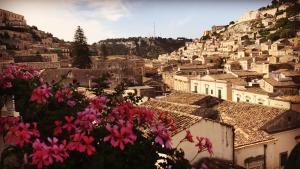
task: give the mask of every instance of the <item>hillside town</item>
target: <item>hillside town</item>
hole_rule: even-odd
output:
[[[146,38],[122,39],[101,41],[87,47],[92,51],[90,55],[90,68],[81,69],[72,65],[72,42],[67,42],[39,29],[35,26],[28,26],[24,16],[8,11],[0,8],[0,70],[11,64],[26,65],[40,70],[40,74],[44,81],[50,84],[65,76],[63,83],[67,85],[76,82],[82,91],[92,88],[96,85],[94,80],[105,74],[110,74],[110,86],[105,91],[110,92],[123,81],[128,79],[134,81],[134,85],[128,87],[124,95],[132,93],[143,98],[137,105],[158,112],[165,112],[174,119],[177,130],[171,133],[172,145],[178,145],[185,153],[185,159],[199,161],[211,156],[211,163],[218,161],[219,165],[226,165],[222,168],[261,169],[298,169],[300,158],[300,37],[300,2],[278,0],[269,6],[247,12],[235,21],[231,21],[228,25],[213,25],[210,30],[204,31],[202,36],[191,41],[184,38],[170,41],[162,40],[157,37]],[[186,143],[181,144],[181,138],[185,137],[186,130],[199,134],[210,139],[213,144],[214,152],[212,156],[207,152],[201,154],[195,159],[194,155],[198,150]],[[153,54],[137,52],[137,47],[144,43],[150,46],[159,41],[159,49],[173,50],[167,53],[156,52],[160,55],[156,59]],[[13,98],[6,101],[1,109],[2,114],[16,114]],[[286,168],[289,160],[294,160],[295,164],[294,168]],[[103,44],[110,47],[110,53],[103,49]],[[169,48],[161,47],[170,44],[175,45]],[[117,45],[122,45],[126,47],[115,49]]]

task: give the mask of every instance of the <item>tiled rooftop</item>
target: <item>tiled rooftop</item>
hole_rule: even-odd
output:
[[[218,110],[221,119],[220,120],[231,125],[235,126],[235,132],[236,136],[235,141],[235,145],[236,147],[253,143],[272,139],[268,134],[260,129],[264,125],[268,122],[274,119],[285,112],[286,110],[257,105],[245,103],[236,103],[225,101],[216,106],[216,110]]]
[[[250,88],[240,89],[235,89],[238,90],[245,91],[250,93],[254,93],[264,95],[268,95],[270,94],[261,88],[259,87],[248,87]]]
[[[251,71],[240,70],[236,71],[233,71],[231,72],[239,77],[250,76],[263,76],[263,74],[261,73],[255,72],[257,71]]]
[[[289,101],[295,103],[300,103],[300,96],[298,95],[294,95],[296,96],[281,96],[274,98],[277,99],[287,101]]]
[[[168,111],[164,109],[158,108],[148,105],[142,105],[142,106],[147,108],[155,112],[162,112],[166,113],[170,116],[171,116],[175,123],[176,129],[176,131],[172,132],[171,135],[173,136],[180,132],[185,130],[197,123],[201,121],[202,118],[201,117],[189,114],[178,111]]]
[[[174,92],[167,96],[168,97],[161,98],[162,101],[166,101],[171,102],[179,103],[191,105],[202,99],[206,97],[207,96],[203,95],[191,93],[177,92],[178,91]]]
[[[290,80],[288,81],[278,81],[272,78],[265,78],[264,80],[268,83],[272,85],[273,86],[281,87],[286,86],[296,86],[300,84],[297,84],[294,82]]]
[[[265,125],[269,122],[273,120],[281,115],[287,110],[257,105],[246,103],[238,103],[226,101],[221,101],[216,98],[215,103],[210,105],[208,104],[203,104],[198,108],[194,106],[201,102],[201,100],[205,100],[208,96],[198,94],[190,93],[177,92],[173,93],[160,101],[161,100],[151,100],[145,103],[145,106],[154,108],[161,111],[176,112],[178,111],[187,114],[203,117],[208,115],[213,116],[217,116],[216,120],[234,126],[235,130],[235,147],[241,146],[258,142],[265,141],[273,139],[270,135],[261,129]],[[188,121],[185,121],[184,125],[191,126]],[[195,123],[192,120],[191,123]],[[210,100],[214,101],[213,99]],[[180,104],[173,104],[178,103]]]
[[[230,74],[215,74],[213,75],[208,75],[211,77],[216,80],[224,80],[231,79],[235,79],[236,77]]]

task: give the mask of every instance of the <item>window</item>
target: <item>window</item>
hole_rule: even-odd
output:
[[[240,98],[238,96],[237,98],[237,102],[240,102]]]
[[[207,85],[205,85],[205,94],[206,94],[210,93],[208,92],[209,90],[209,86]]]
[[[246,102],[250,102],[250,98],[251,99],[249,96],[246,96]]]
[[[194,88],[194,92],[197,93],[197,86],[195,84]]]
[[[213,94],[213,90],[211,90],[211,94]]]
[[[283,166],[286,164],[288,157],[288,152],[282,152],[284,153],[280,153],[280,165]]]
[[[222,99],[221,98],[222,96],[221,92],[221,89],[218,89],[218,98]]]

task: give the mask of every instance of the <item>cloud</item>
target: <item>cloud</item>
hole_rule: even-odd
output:
[[[101,17],[110,21],[117,21],[120,19],[129,15],[129,11],[124,1],[120,0],[104,0],[100,1],[94,0],[81,0],[74,4],[82,16],[90,18],[96,18],[100,16]]]
[[[16,0],[12,1],[8,0],[0,0],[0,7],[16,13],[24,15],[28,25],[35,25],[41,30],[52,33],[55,37],[62,38],[68,41],[72,41],[76,27],[79,25],[83,28],[87,37],[89,43],[97,42],[102,39],[116,37],[116,33],[111,29],[103,24],[107,21],[104,20],[112,21],[116,21],[128,15],[128,11],[122,1],[118,0],[105,0],[101,1],[91,0],[85,0],[75,1],[71,0],[61,1],[50,1],[24,0]]]
[[[186,26],[186,24],[192,20],[192,17],[191,16],[187,16],[183,18],[178,20],[175,24],[175,25],[180,27],[181,26]]]

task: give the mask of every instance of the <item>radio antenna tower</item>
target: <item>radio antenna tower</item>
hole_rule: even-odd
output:
[[[153,36],[155,39],[156,33],[155,30],[156,32],[155,27],[155,23],[154,21],[153,28]]]

